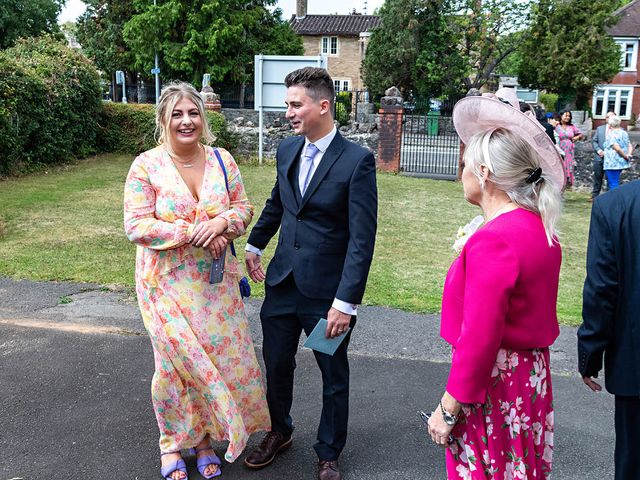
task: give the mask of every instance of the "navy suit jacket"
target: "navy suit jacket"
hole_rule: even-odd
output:
[[[377,223],[377,194],[375,160],[369,151],[345,139],[337,132],[317,168],[303,197],[300,197],[297,172],[300,156],[305,140],[303,136],[289,137],[282,141],[277,152],[277,176],[275,185],[259,219],[250,233],[248,243],[262,250],[280,228],[280,232],[275,253],[267,269],[266,283],[271,286],[278,285],[292,272],[297,287],[304,296],[316,299],[337,299],[354,304],[361,303],[373,254]]]
[[[607,390],[615,395],[640,396],[640,180],[635,180],[596,198],[593,202],[587,254],[587,277],[585,281],[583,296],[583,322],[578,331],[578,353],[580,373],[585,376],[596,376],[601,369],[604,355],[605,381]]]

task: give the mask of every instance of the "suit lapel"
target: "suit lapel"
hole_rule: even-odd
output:
[[[308,200],[313,194],[330,169],[339,157],[344,149],[344,140],[338,131],[323,156],[308,186],[299,208],[299,211],[304,207]]]
[[[300,204],[299,197],[300,197],[298,184],[295,166],[299,163],[298,160],[300,156],[302,148],[304,144],[304,137],[300,136],[295,142],[292,142],[290,149],[286,152],[284,152],[284,161],[288,163],[283,164],[284,176],[284,185],[286,185],[285,191],[290,195],[294,205],[298,206]]]

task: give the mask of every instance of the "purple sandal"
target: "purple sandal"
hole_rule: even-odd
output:
[[[185,474],[182,480],[188,480],[188,474],[185,461],[181,458],[164,467],[161,467],[160,473],[165,480],[174,480],[170,477],[174,472],[179,471]],[[161,454],[161,456],[172,453],[179,453],[177,452],[168,452]]]
[[[214,451],[213,455],[207,455],[197,458],[197,466],[198,470],[202,476],[206,479],[210,479],[221,475],[222,473],[220,468],[221,464],[221,461]],[[217,465],[218,468],[214,474],[208,476],[204,473],[207,467],[212,464]],[[195,450],[196,454],[199,452],[207,450],[213,450],[210,446]]]

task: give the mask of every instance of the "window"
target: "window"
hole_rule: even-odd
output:
[[[341,91],[350,91],[351,82],[350,79],[334,79],[334,88],[336,93],[340,92]]]
[[[321,54],[330,55],[338,55],[338,37],[322,37],[321,42]]]
[[[629,119],[631,114],[631,108],[633,91],[633,87],[600,87],[595,90],[593,100],[592,112],[594,118],[605,118],[607,111],[613,111],[622,119]]]
[[[621,52],[621,67],[623,71],[636,71],[637,61],[637,56],[638,44],[637,40],[618,40],[616,43],[620,46]]]

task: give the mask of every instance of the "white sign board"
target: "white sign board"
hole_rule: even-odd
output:
[[[327,56],[288,56],[266,55],[257,55],[253,58],[255,63],[254,94],[254,108],[259,111],[259,161],[262,165],[263,149],[263,111],[286,111],[285,99],[286,95],[285,77],[292,71],[306,67],[312,67],[327,68]]]

